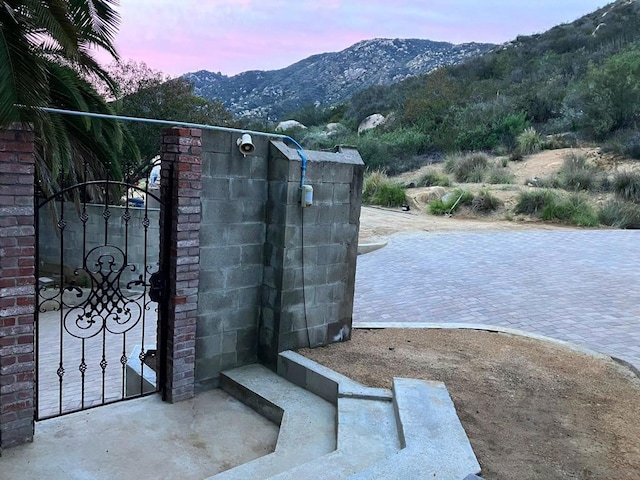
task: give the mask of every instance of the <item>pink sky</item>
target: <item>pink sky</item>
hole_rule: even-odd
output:
[[[542,32],[558,24],[570,22],[609,3],[602,0],[540,0],[532,1],[510,0],[377,0],[358,1],[338,0],[171,0],[120,0],[121,28],[115,44],[122,60],[142,61],[152,68],[173,76],[203,69],[230,75],[250,70],[273,70],[283,68],[314,54],[340,51],[359,41],[374,38],[417,38],[456,43],[475,42],[503,43],[518,36]]]

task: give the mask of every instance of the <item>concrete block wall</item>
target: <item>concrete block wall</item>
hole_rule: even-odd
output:
[[[34,429],[34,376],[35,372],[34,347],[35,269],[34,182],[34,154],[33,133],[25,126],[14,124],[0,131],[0,455],[3,448],[32,441]]]
[[[236,144],[239,134],[204,130],[203,135],[203,165],[202,224],[200,233],[201,255],[196,352],[196,373],[197,389],[217,387],[219,371],[257,361],[257,330],[261,312],[260,306],[263,272],[263,251],[266,233],[265,210],[268,190],[267,169],[268,139],[254,135],[253,142],[256,148],[254,155],[242,156]]]
[[[259,350],[262,361],[271,366],[275,365],[278,353],[284,350],[309,346],[313,347],[350,339],[351,332],[361,197],[364,166],[357,150],[338,146],[334,152],[307,152],[306,183],[312,185],[314,192],[313,207],[300,208],[300,192],[301,162],[297,151],[280,142],[274,141],[269,159],[269,199],[267,209],[267,236],[265,246],[265,268],[261,323],[259,331]]]
[[[80,218],[80,214],[73,203],[69,202],[64,205],[64,219],[66,224],[64,230],[64,263],[70,273],[83,266],[83,252],[89,252],[94,248],[105,244],[105,224],[107,224],[109,233],[108,243],[126,251],[129,265],[135,265],[136,269],[131,274],[131,278],[122,278],[125,283],[142,273],[145,265],[154,266],[157,262],[159,251],[159,208],[140,208],[130,207],[127,211],[131,218],[127,221],[123,218],[125,207],[109,205],[111,215],[106,223],[103,214],[105,208],[104,204],[86,204],[86,211],[88,218],[86,225],[86,238],[83,231],[85,225]],[[60,273],[60,233],[53,216],[48,213],[46,205],[39,216],[39,233],[41,241],[39,246],[40,276]],[[63,206],[58,202],[57,211],[61,214]],[[149,222],[149,226],[145,229],[145,217]],[[124,234],[128,226],[128,233]]]
[[[364,165],[354,149],[340,148],[333,152],[308,152],[307,178],[315,193],[314,206],[302,210],[300,203],[301,159],[297,152],[282,142],[254,135],[255,153],[244,157],[235,143],[240,134],[204,130],[202,140],[202,222],[200,232],[200,265],[196,343],[196,389],[214,388],[218,385],[220,371],[260,360],[275,368],[278,351],[350,339],[362,180]]]

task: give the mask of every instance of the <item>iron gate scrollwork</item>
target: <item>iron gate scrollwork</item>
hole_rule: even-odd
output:
[[[164,264],[159,257],[161,200],[158,191],[150,190],[149,186],[107,180],[91,181],[68,187],[45,199],[39,198],[36,218],[37,268],[38,288],[36,322],[36,419],[44,419],[122,400],[158,392],[160,383],[161,335],[158,320],[162,320],[165,283],[161,271]],[[95,202],[89,191],[101,193],[99,202]],[[134,203],[131,198],[144,199]]]

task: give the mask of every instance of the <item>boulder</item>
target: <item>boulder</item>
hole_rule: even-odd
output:
[[[359,124],[358,129],[358,135],[365,131],[372,129],[385,124],[385,117],[380,114],[374,114],[367,117]]]
[[[293,120],[288,120],[280,122],[276,127],[275,130],[277,132],[281,132],[299,128],[300,129],[307,129],[307,127],[301,123],[297,121]]]

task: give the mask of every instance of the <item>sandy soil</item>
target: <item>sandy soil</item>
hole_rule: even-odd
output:
[[[640,380],[636,371],[602,357],[592,357],[555,344],[507,334],[467,330],[380,329],[376,330],[355,330],[351,341],[316,349],[299,351],[304,355],[367,385],[389,388],[393,376],[443,381],[447,386],[481,465],[483,477],[489,480],[529,479],[640,480]],[[428,191],[424,189],[409,189],[411,211],[364,206],[361,213],[360,244],[383,242],[395,233],[423,231],[456,231],[558,229],[575,228],[543,223],[531,218],[510,216],[506,221],[505,211],[514,203],[518,192],[527,188],[525,179],[551,175],[561,167],[564,157],[571,149],[542,152],[508,166],[517,178],[513,185],[490,187],[505,203],[505,210],[488,216],[475,216],[463,210],[450,217],[428,215],[425,210]],[[625,168],[624,163],[613,162],[595,149],[579,149],[596,163],[609,169]],[[469,189],[487,187],[482,185],[464,185]],[[637,161],[631,168],[640,168]]]
[[[627,169],[640,169],[640,161],[624,161],[605,155],[597,148],[567,148],[544,151],[527,157],[521,162],[508,162],[508,168],[514,176],[514,183],[502,185],[476,184],[461,184],[460,186],[473,192],[483,189],[488,189],[503,202],[503,206],[495,212],[488,214],[475,214],[467,208],[462,208],[452,216],[436,216],[428,214],[427,205],[439,187],[407,189],[407,194],[410,211],[403,211],[399,208],[390,209],[366,206],[362,208],[360,234],[360,243],[373,243],[385,240],[389,235],[400,232],[423,231],[511,230],[532,229],[565,229],[574,227],[558,224],[545,223],[529,216],[513,214],[512,210],[516,203],[518,194],[524,190],[534,188],[525,184],[529,179],[547,177],[557,173],[568,154],[575,153],[586,156],[590,161],[608,171]],[[398,179],[407,182],[419,177],[424,172],[430,170],[442,171],[442,164],[435,164],[416,171],[399,175]],[[592,194],[591,199],[596,204],[604,202],[610,197],[606,194]],[[495,162],[501,163],[501,159],[496,157]]]
[[[351,341],[311,350],[300,350],[301,354],[367,385],[389,389],[394,376],[443,381],[447,387],[482,468],[482,476],[488,480],[531,479],[637,480],[640,476],[640,380],[628,369],[610,360],[592,357],[554,344],[508,334],[463,330],[380,329],[376,330],[355,330]]]

